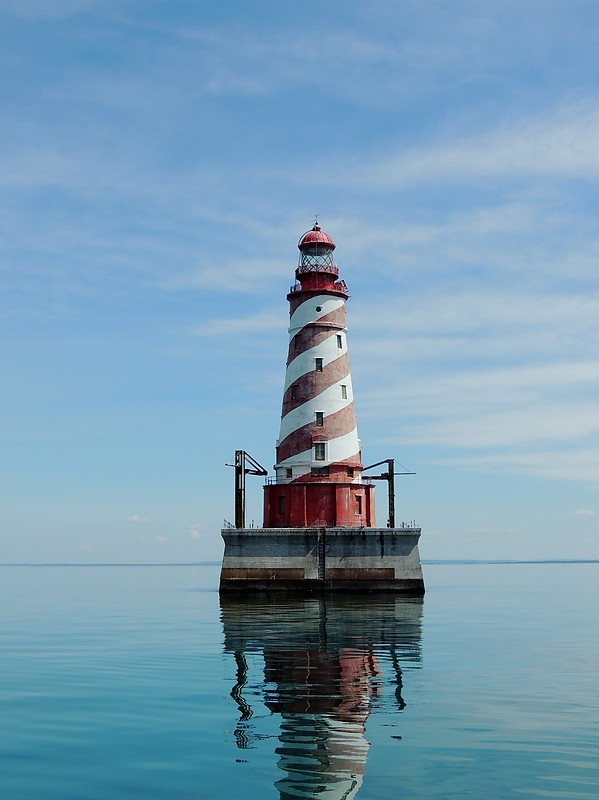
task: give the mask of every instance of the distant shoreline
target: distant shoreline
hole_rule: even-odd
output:
[[[52,562],[10,562],[0,563],[0,567],[77,567],[81,568],[112,567],[220,567],[223,562],[218,561],[182,562],[124,562],[120,563]],[[422,559],[422,565],[511,565],[576,564],[599,564],[599,559],[556,559],[534,559],[522,560],[500,559]]]
[[[83,562],[12,562],[0,563],[0,567],[187,567],[210,566],[221,566],[222,561],[183,562],[109,562],[105,563]]]

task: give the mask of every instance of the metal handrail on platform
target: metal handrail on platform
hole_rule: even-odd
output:
[[[345,294],[349,294],[348,288],[346,282],[343,280],[337,281],[335,283],[320,287],[324,290],[329,291],[336,291],[341,292]],[[303,290],[302,284],[298,282],[289,288],[289,293],[292,294]]]
[[[264,485],[270,486],[271,485],[281,485],[293,482],[301,482],[300,477],[304,476],[287,477],[283,476],[271,476],[266,478],[265,477]],[[373,485],[373,481],[371,477],[362,475],[358,484]],[[347,483],[350,484],[355,482],[355,480],[348,477]],[[318,476],[312,476],[308,473],[306,473],[306,477],[311,478]],[[337,480],[332,483],[343,483],[343,481],[337,481]],[[314,480],[306,481],[306,483],[312,483]],[[329,482],[331,481],[324,480],[321,482]]]

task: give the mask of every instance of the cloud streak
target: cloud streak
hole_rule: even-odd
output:
[[[0,12],[10,13],[28,20],[48,20],[64,18],[80,12],[89,10],[101,4],[107,5],[106,0],[51,0],[51,3],[46,0],[0,0]]]
[[[443,459],[436,459],[434,463],[450,468],[465,468],[472,471],[534,476],[554,481],[571,481],[595,484],[599,485],[599,447],[594,448],[576,448],[545,450],[522,453],[513,452],[505,453],[481,454]]]
[[[585,105],[574,107],[557,108],[545,114],[504,125],[486,133],[478,133],[452,142],[400,150],[398,154],[374,161],[358,169],[338,169],[334,178],[344,184],[386,190],[429,183],[437,184],[490,180],[498,182],[517,179],[547,179],[595,181],[599,176],[599,107]]]
[[[149,523],[150,519],[139,514],[134,514],[128,517],[128,521],[137,524],[145,523]]]
[[[281,331],[285,323],[284,312],[276,311],[264,311],[245,317],[218,319],[214,319],[189,328],[189,334],[197,336],[212,337],[231,336],[241,334],[268,334],[274,331]]]
[[[596,320],[599,314],[599,296],[584,294],[525,296],[487,289],[460,291],[458,287],[444,295],[433,292],[408,305],[400,314],[392,299],[379,299],[375,318],[367,311],[357,314],[357,344],[351,348],[360,418],[370,427],[374,421],[384,419],[387,438],[403,446],[427,448],[431,461],[485,471],[496,470],[546,477],[593,481],[599,476],[594,459],[599,445],[599,341],[596,335]],[[556,453],[551,464],[544,461],[547,452]],[[446,453],[442,460],[432,455],[436,450]],[[385,391],[379,391],[383,374]]]

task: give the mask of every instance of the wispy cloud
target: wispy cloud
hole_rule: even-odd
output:
[[[51,0],[51,3],[47,0],[0,0],[0,12],[7,12],[31,20],[59,19],[79,12],[88,10],[95,6],[106,4],[106,0]]]
[[[137,524],[146,523],[151,522],[149,518],[139,514],[134,514],[128,517],[128,521]]]
[[[459,412],[439,409],[435,419],[420,423],[411,421],[405,429],[403,439],[412,443],[441,445],[456,448],[520,447],[532,444],[583,442],[588,437],[599,433],[599,416],[596,406],[567,402],[537,406],[533,403],[520,407],[507,408],[503,411],[487,412],[482,404],[473,409],[471,404]]]
[[[599,108],[586,106],[558,109],[544,115],[522,120],[485,133],[481,133],[452,142],[402,150],[399,154],[365,165],[363,169],[342,170],[336,177],[342,182],[386,189],[423,183],[465,182],[490,179],[499,180],[518,178],[543,178],[577,180],[595,180],[599,175]]]
[[[223,290],[230,292],[256,294],[264,290],[265,286],[272,286],[274,279],[287,283],[289,276],[289,265],[282,260],[263,258],[258,259],[250,258],[233,262],[218,260],[211,256],[209,265],[200,265],[164,279],[160,281],[160,287],[169,289],[205,288]]]
[[[581,509],[574,512],[576,516],[589,517],[593,517],[597,516],[597,512],[593,510],[587,509]]]
[[[598,480],[599,414],[596,399],[599,394],[599,341],[596,335],[596,320],[599,315],[599,296],[583,292],[564,294],[518,294],[513,291],[481,286],[478,290],[453,288],[442,294],[433,291],[412,299],[400,310],[391,298],[379,299],[374,316],[368,308],[357,312],[358,341],[351,346],[355,380],[361,382],[357,400],[362,420],[385,420],[386,437],[400,445],[424,446],[446,452],[442,462],[485,471],[492,470],[590,481]],[[379,391],[383,374],[385,391]],[[441,454],[431,457],[437,463]]]
[[[477,290],[455,287],[442,295],[433,289],[404,302],[394,297],[380,298],[351,311],[352,330],[357,340],[352,346],[353,357],[369,355],[364,367],[380,370],[384,364],[397,366],[409,364],[411,374],[416,370],[420,383],[418,390],[425,395],[429,389],[427,374],[435,375],[431,393],[444,373],[449,373],[453,387],[466,383],[466,392],[476,388],[477,395],[488,386],[494,391],[499,387],[519,387],[531,382],[562,382],[565,387],[598,380],[599,340],[596,335],[596,320],[599,314],[599,294],[582,292],[539,294],[514,292],[511,288],[481,287]],[[471,377],[464,376],[466,362],[471,365]],[[404,373],[397,371],[399,382]],[[492,365],[494,373],[486,374]]]
[[[188,332],[193,335],[210,337],[219,336],[236,335],[240,333],[264,333],[276,330],[280,331],[284,325],[285,317],[283,311],[265,311],[246,317],[223,319],[214,319],[190,328]]]
[[[197,525],[192,525],[188,527],[188,536],[193,539],[199,539],[203,537],[203,535],[200,529],[200,526],[196,524]]]
[[[568,447],[564,449],[542,450],[521,453],[514,451],[499,453],[477,454],[462,457],[442,458],[435,459],[434,463],[448,467],[460,467],[479,472],[493,472],[526,475],[555,480],[562,480],[599,484],[599,446],[594,448],[576,447]]]
[[[534,313],[536,304],[548,302],[561,316],[563,304],[570,305],[575,281],[586,281],[576,302],[583,303],[583,289],[594,303],[596,267],[599,257],[599,243],[594,214],[580,208],[574,197],[562,194],[521,192],[519,198],[486,197],[465,206],[462,198],[456,198],[456,206],[429,211],[420,219],[414,219],[408,209],[403,216],[400,210],[368,223],[351,216],[334,218],[330,225],[343,249],[340,255],[340,266],[352,289],[356,277],[363,278],[366,264],[371,288],[380,286],[382,280],[392,281],[386,285],[388,292],[396,297],[397,309],[403,318],[419,324],[421,304],[420,295],[422,285],[426,287],[427,302],[431,300],[433,284],[438,286],[439,301],[447,293],[464,297],[455,313],[456,319],[465,309],[465,300],[480,288],[486,291],[485,306],[491,302],[491,293],[497,306],[515,301],[520,305],[537,297],[531,309]],[[563,301],[550,290],[563,293],[566,286],[566,296]],[[351,302],[350,316],[356,316],[355,301]],[[476,304],[466,311],[477,314]]]
[[[398,49],[396,42],[383,43],[379,38],[369,37],[364,30],[359,36],[352,32],[322,31],[318,37],[297,29],[292,34],[263,25],[259,33],[214,27],[210,29],[195,27],[178,30],[182,41],[191,41],[205,66],[201,88],[213,94],[230,94],[258,96],[309,84],[313,81],[316,68],[318,72],[319,86],[344,92],[348,91],[348,71],[359,81],[366,81],[364,71],[394,64],[399,65],[410,56]]]

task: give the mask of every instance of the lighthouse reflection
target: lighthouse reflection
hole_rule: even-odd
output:
[[[275,785],[281,799],[322,797],[347,800],[356,796],[362,783],[370,744],[366,736],[367,721],[371,713],[396,713],[404,709],[402,667],[419,665],[420,657],[422,598],[322,596],[296,599],[259,596],[242,598],[221,596],[221,610],[225,639],[225,651],[232,653],[236,666],[236,682],[230,693],[240,712],[234,738],[240,750],[251,748],[254,736],[259,736],[256,720],[265,709],[280,717],[278,744],[275,749],[281,774]],[[248,667],[248,655],[261,655],[264,666],[263,681],[257,684]]]

